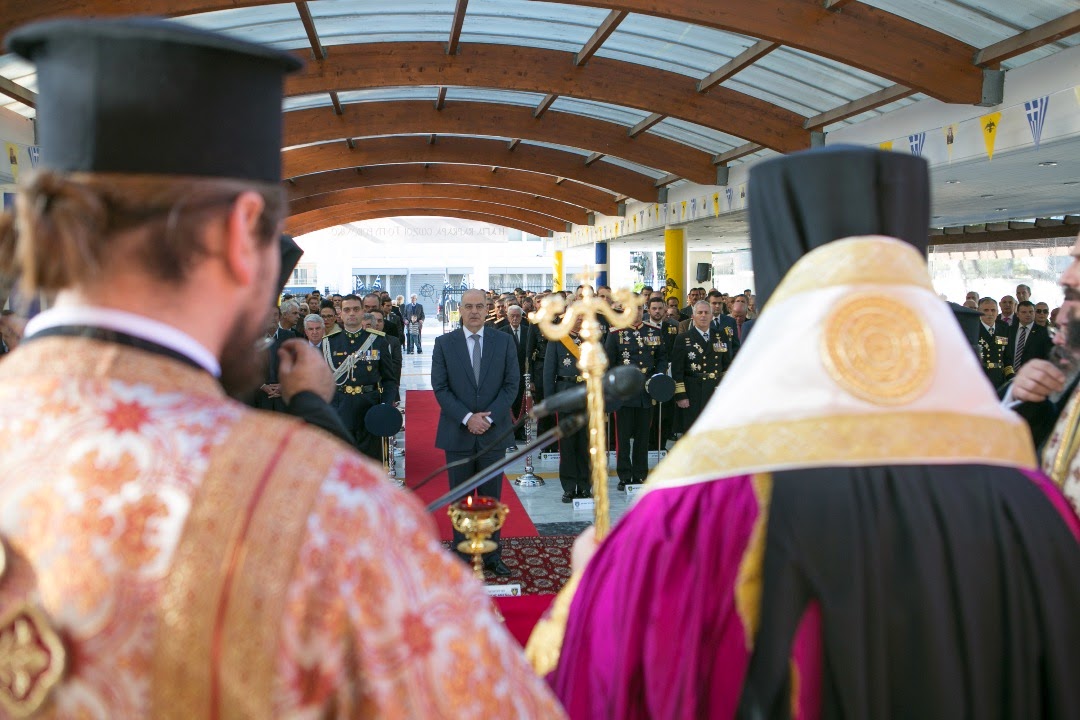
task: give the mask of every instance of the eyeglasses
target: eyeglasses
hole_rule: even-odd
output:
[[[1049,310],[1048,309],[1044,310],[1036,309],[1035,312],[1037,314],[1049,314]]]

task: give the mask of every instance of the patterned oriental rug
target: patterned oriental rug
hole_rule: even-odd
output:
[[[440,410],[432,390],[409,390],[406,403],[405,454],[406,484],[410,489],[431,472],[445,463],[445,453],[434,446],[435,437]],[[538,533],[513,488],[504,476],[500,500],[510,508],[502,533],[503,539],[514,537],[537,537]],[[450,489],[445,471],[416,492],[417,498],[426,504],[446,493]],[[452,527],[445,508],[433,514],[443,541],[452,539]]]
[[[497,577],[489,572],[485,572],[485,582],[489,585],[500,585],[521,584],[522,595],[553,595],[559,591],[571,575],[571,551],[575,536],[547,536],[543,537],[515,537],[503,539],[502,560],[511,571],[510,577]],[[443,542],[448,549],[450,542]]]

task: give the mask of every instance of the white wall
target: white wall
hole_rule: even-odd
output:
[[[487,287],[491,273],[552,273],[552,243],[538,240],[520,240],[521,233],[494,225],[442,218],[400,218],[368,221],[297,236],[296,241],[305,252],[302,262],[316,264],[318,286],[342,289],[351,288],[353,268],[362,269],[374,274],[466,273],[473,287]]]

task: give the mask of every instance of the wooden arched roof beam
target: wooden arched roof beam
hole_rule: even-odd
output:
[[[765,2],[731,0],[564,0],[564,4],[595,7],[656,16],[732,32],[778,43],[828,57],[920,91],[947,103],[976,104],[981,99],[982,71],[973,61],[977,49],[935,30],[859,2],[848,2],[839,10],[828,10],[823,2],[808,0],[772,0]],[[137,4],[128,0],[1,0],[0,5],[0,32],[4,35],[14,27],[28,21],[47,17],[120,15],[134,13],[173,16],[270,4],[275,0],[140,0]]]
[[[319,108],[286,112],[284,122],[285,147],[332,140],[399,134],[430,133],[440,135],[475,135],[518,138],[569,146],[613,156],[682,177],[697,183],[708,185],[717,184],[717,171],[710,154],[680,143],[651,135],[629,138],[626,126],[563,112],[549,112],[537,120],[529,107],[497,103],[467,102],[448,103],[443,110],[436,110],[430,101],[375,101],[346,105],[342,115]]]
[[[313,210],[288,217],[285,224],[287,233],[295,234],[292,228],[306,224],[321,217],[341,217],[356,213],[392,211],[398,215],[409,215],[411,210],[461,210],[492,215],[516,220],[549,231],[566,231],[567,226],[566,222],[538,212],[513,207],[497,203],[474,200],[450,198],[396,198],[390,199],[360,201]]]
[[[562,230],[566,223],[586,224],[588,211],[580,207],[552,199],[536,197],[530,194],[498,188],[448,184],[401,183],[368,187],[356,187],[292,201],[289,205],[289,215],[298,215],[318,210],[344,206],[366,201],[381,201],[410,200],[423,207],[430,200],[460,200],[486,202],[538,213],[563,223]]]
[[[393,164],[341,170],[301,177],[285,185],[292,205],[302,200],[356,187],[367,188],[415,183],[430,184],[447,184],[499,188],[563,202],[575,207],[609,215],[617,214],[617,204],[613,195],[580,183],[567,180],[557,184],[557,177],[518,170],[470,165],[455,165]]]
[[[411,208],[349,209],[338,213],[322,212],[306,215],[303,221],[292,222],[287,231],[296,236],[339,225],[373,219],[414,216],[427,217],[445,217],[484,222],[520,230],[541,237],[548,237],[553,234],[549,229],[500,214],[492,214],[470,210],[451,208],[434,209],[420,206]]]
[[[494,168],[509,168],[571,180],[642,201],[656,201],[657,193],[653,179],[647,175],[602,160],[586,166],[584,157],[575,153],[548,147],[518,143],[514,145],[498,139],[441,136],[432,145],[426,137],[409,136],[358,138],[350,149],[345,143],[327,143],[288,150],[282,153],[283,176],[292,179],[299,188],[307,182],[318,182],[318,177],[306,176],[362,166],[398,163],[418,163],[472,165]]]
[[[651,113],[661,113],[748,140],[783,153],[810,147],[810,133],[802,128],[806,118],[794,112],[719,85],[704,93],[697,92],[697,82],[693,77],[623,61],[593,56],[585,66],[574,66],[574,53],[511,45],[461,44],[457,54],[448,56],[442,42],[409,43],[400,42],[335,46],[324,60],[308,62],[304,69],[286,80],[286,93],[291,96],[382,87],[430,85],[494,88],[572,97],[634,108]]]

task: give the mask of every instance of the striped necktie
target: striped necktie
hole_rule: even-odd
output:
[[[1024,326],[1020,326],[1014,354],[1013,369],[1018,370],[1023,360],[1023,352],[1027,338],[1028,327]]]

